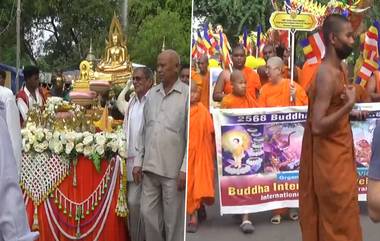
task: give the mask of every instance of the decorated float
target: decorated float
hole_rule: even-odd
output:
[[[103,109],[98,102],[102,98],[110,99],[114,86],[124,87],[131,78],[132,70],[132,65],[128,55],[126,41],[118,18],[114,16],[110,27],[103,59],[97,63],[90,59],[85,60],[80,63],[80,75],[74,82],[74,88],[70,94],[71,102],[66,101],[58,97],[49,97],[43,109],[34,108],[30,110],[26,124],[22,130],[23,148],[21,175],[20,181],[24,196],[31,228],[40,232],[40,240],[128,240],[125,218],[128,214],[126,198],[125,147],[125,137],[121,126],[122,122],[114,119],[108,115],[107,104]]]

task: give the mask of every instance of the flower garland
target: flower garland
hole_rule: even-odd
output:
[[[29,152],[33,151],[40,153],[47,151],[57,155],[66,155],[71,160],[75,160],[78,154],[82,154],[86,157],[92,160],[97,170],[100,170],[100,161],[103,157],[108,160],[111,156],[118,155],[125,158],[126,156],[125,143],[125,138],[122,129],[120,129],[113,133],[100,132],[96,133],[71,131],[65,130],[52,130],[42,127],[37,127],[34,123],[30,123],[21,131],[22,135],[22,147],[24,152]]]

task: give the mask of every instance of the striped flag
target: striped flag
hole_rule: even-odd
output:
[[[322,39],[322,34],[321,32],[317,32],[312,35],[308,37],[308,39],[313,50],[315,56],[319,59],[323,59],[325,55],[325,45]]]

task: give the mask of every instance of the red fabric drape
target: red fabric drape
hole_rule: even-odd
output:
[[[71,200],[77,202],[81,202],[91,195],[100,182],[110,162],[104,161],[101,162],[101,170],[98,174],[92,162],[92,161],[82,156],[78,157],[77,172],[77,186],[73,187],[73,172],[71,171],[70,175],[58,186],[62,193]],[[101,241],[111,240],[115,241],[122,240],[122,241],[129,240],[127,226],[127,219],[123,218],[117,217],[115,211],[119,190],[119,183],[120,179],[119,172],[114,192],[112,196],[111,206],[105,222],[106,222],[98,240]],[[53,241],[54,238],[50,228],[45,210],[44,203],[41,203],[38,209],[38,217],[40,237],[38,241]],[[30,198],[27,207],[27,211],[30,225],[32,228],[34,207]],[[94,240],[100,227],[102,222],[100,221],[92,233],[82,240],[87,241]],[[68,223],[75,225],[76,223],[73,218],[69,218],[63,214],[63,209],[59,211],[59,216]],[[63,227],[66,232],[75,237],[76,228],[68,227],[65,224],[61,223],[61,227]],[[67,241],[68,239],[62,234],[60,232],[52,220],[51,221],[59,240]],[[99,204],[91,215],[85,215],[85,219],[80,220],[82,224],[88,221],[96,211],[102,207]],[[96,218],[94,218],[92,222],[80,230],[83,235],[95,222]],[[54,199],[50,197],[50,201],[52,208],[58,210],[58,204],[54,204]],[[100,202],[104,201],[107,198],[104,196]],[[110,177],[112,180],[112,171]],[[111,184],[111,179],[108,183]]]

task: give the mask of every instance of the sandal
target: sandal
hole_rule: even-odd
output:
[[[198,224],[196,223],[191,223],[189,222],[187,226],[186,232],[191,233],[196,233],[198,228]]]
[[[253,233],[255,229],[255,228],[252,223],[251,221],[247,220],[246,220],[242,222],[240,226],[241,229],[243,233]]]
[[[277,225],[281,223],[281,215],[274,215],[271,219],[271,223]]]
[[[296,209],[290,209],[289,214],[289,218],[294,221],[297,221],[299,219],[298,210]]]

